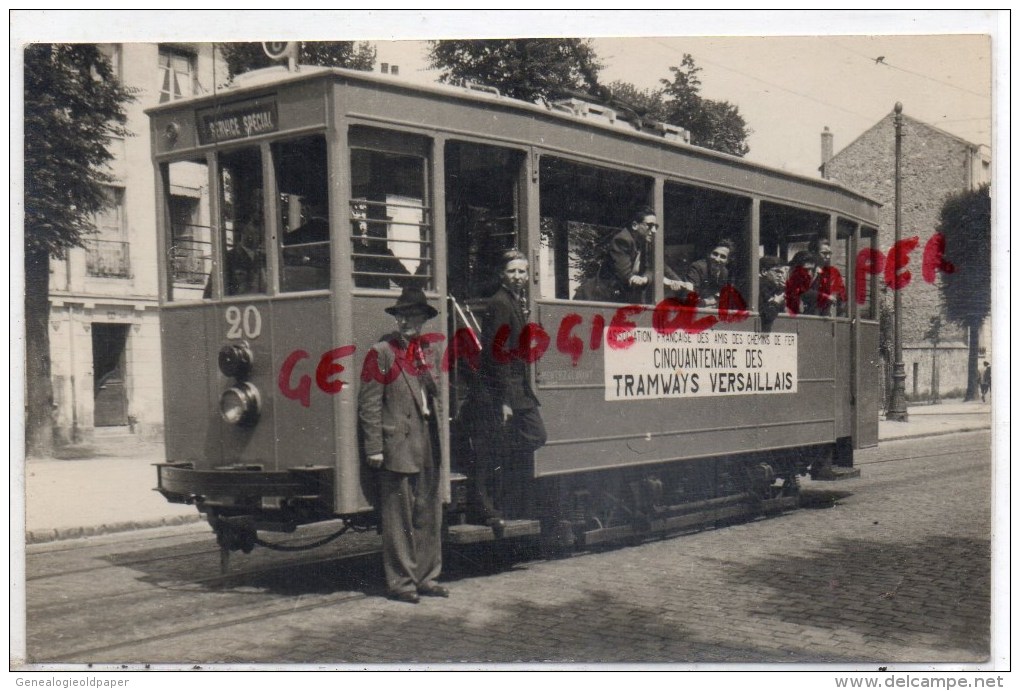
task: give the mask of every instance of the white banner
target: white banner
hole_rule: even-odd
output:
[[[621,343],[631,340],[628,348],[609,348],[609,328],[604,332],[605,397],[606,401],[786,393],[795,393],[797,389],[797,335],[786,333],[762,333],[713,330],[695,334],[678,331],[671,334],[662,334],[650,328],[636,328],[615,339]]]

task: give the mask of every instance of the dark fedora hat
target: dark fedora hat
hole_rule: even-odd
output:
[[[392,306],[385,309],[386,312],[392,315],[420,313],[427,315],[430,319],[438,315],[438,311],[427,302],[425,294],[421,288],[415,287],[405,287],[402,292],[396,303]]]

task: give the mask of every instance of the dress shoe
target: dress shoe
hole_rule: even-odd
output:
[[[433,583],[421,586],[417,589],[418,595],[429,597],[437,597],[448,598],[450,593],[448,589],[440,585]]]
[[[414,591],[401,591],[389,593],[387,597],[392,600],[415,604],[419,603],[420,599],[418,593]]]

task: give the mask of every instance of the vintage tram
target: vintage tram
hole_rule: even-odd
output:
[[[414,85],[380,74],[302,66],[254,71],[231,88],[150,109],[157,200],[166,462],[158,465],[158,490],[171,502],[191,503],[210,520],[225,554],[260,543],[259,531],[292,531],[299,525],[340,519],[345,529],[374,523],[372,476],[360,455],[357,398],[365,355],[392,324],[384,311],[410,280],[423,287],[441,316],[431,323],[446,350],[441,428],[442,484],[448,510],[443,539],[455,544],[539,534],[553,544],[584,546],[796,507],[801,475],[830,476],[853,467],[853,450],[877,443],[879,383],[875,277],[853,275],[854,256],[877,242],[878,203],[831,182],[791,174],[686,144],[680,130],[583,102],[525,103],[485,89]],[[549,438],[528,470],[531,515],[516,516],[499,535],[470,519],[471,439],[462,426],[474,375],[470,344],[484,342],[478,324],[493,277],[492,259],[506,248],[520,248],[530,258],[529,317],[549,338],[531,368]],[[758,259],[765,254],[787,259],[818,235],[827,237],[851,298],[823,316],[780,314],[766,334],[758,311]],[[651,252],[657,278],[641,306],[573,299],[603,238],[623,227],[642,204],[654,208],[662,227]],[[728,280],[735,304],[662,314],[665,266],[680,270],[723,235],[736,242]]]

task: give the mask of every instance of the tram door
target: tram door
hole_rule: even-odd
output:
[[[516,248],[524,250],[525,237],[520,192],[523,172],[524,152],[505,148],[466,142],[450,141],[445,146],[445,177],[448,314],[448,343],[469,338],[475,347],[481,347],[485,337],[482,333],[487,299],[499,286],[499,256],[506,250]],[[456,472],[464,472],[470,463],[471,447],[470,433],[476,419],[471,416],[483,406],[476,373],[469,367],[465,358],[451,358],[451,369],[449,373],[451,418],[451,468]]]

